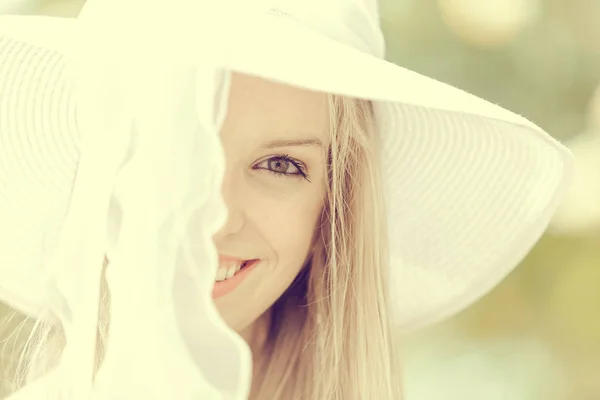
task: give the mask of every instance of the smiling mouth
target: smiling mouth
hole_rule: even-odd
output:
[[[220,263],[215,280],[218,282],[225,281],[230,279],[242,270],[258,261],[256,258],[251,260],[224,261]]]

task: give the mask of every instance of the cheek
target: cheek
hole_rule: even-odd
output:
[[[260,201],[263,206],[253,209],[258,214],[254,216],[258,229],[276,256],[277,268],[284,267],[299,268],[309,252],[317,222],[320,218],[323,202],[322,194],[309,192],[307,193],[299,194],[283,199],[271,199],[262,197]]]
[[[248,185],[236,196],[242,196],[244,223],[241,234],[249,244],[254,245],[261,255],[267,257],[267,263],[229,296],[217,299],[216,304],[222,316],[230,327],[241,332],[254,323],[286,290],[300,271],[310,251],[316,225],[320,219],[324,198],[324,190],[320,193],[317,187],[310,184],[297,183],[298,186],[285,191],[266,190],[262,185]]]

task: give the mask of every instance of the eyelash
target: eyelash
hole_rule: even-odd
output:
[[[303,163],[295,159],[290,157],[289,155],[281,154],[263,160],[255,165],[252,169],[259,170],[264,170],[269,172],[279,177],[286,177],[302,178],[310,182],[306,169]],[[274,171],[268,168],[257,167],[258,165],[266,162],[271,162],[274,161],[281,161],[288,162],[298,169],[299,173],[286,173],[282,172]]]

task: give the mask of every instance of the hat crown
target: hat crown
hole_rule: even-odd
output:
[[[294,0],[266,0],[268,13],[278,17],[288,18],[296,22],[306,26],[337,41],[369,54],[384,58],[385,44],[380,25],[377,0],[304,0],[300,1]]]

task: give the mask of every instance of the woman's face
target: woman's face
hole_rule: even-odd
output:
[[[217,279],[230,275],[241,267],[231,278],[215,283],[213,298],[223,318],[233,330],[242,332],[252,325],[287,289],[301,269],[310,253],[314,236],[324,203],[327,181],[326,164],[330,138],[327,95],[269,82],[254,77],[233,74],[228,112],[221,134],[226,157],[226,169],[222,191],[228,210],[228,221],[215,236],[215,243],[221,259]]]

